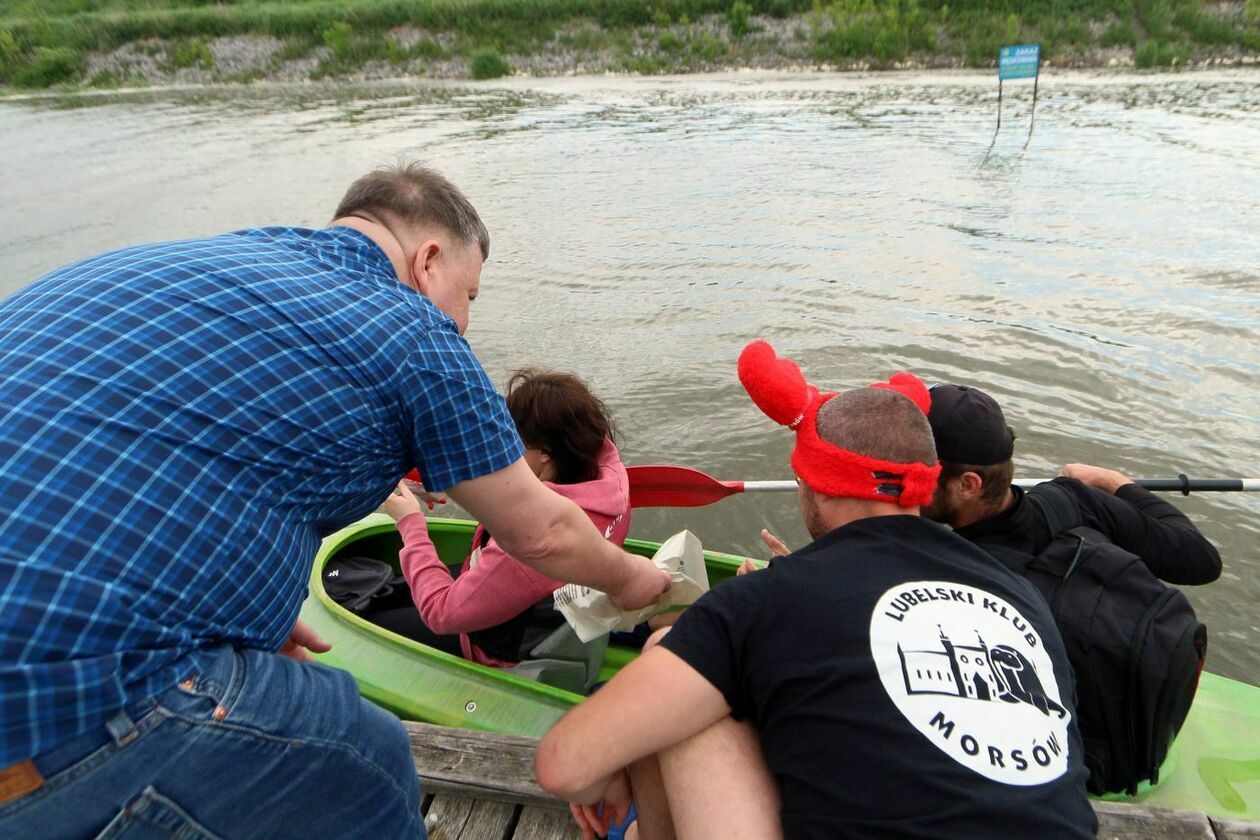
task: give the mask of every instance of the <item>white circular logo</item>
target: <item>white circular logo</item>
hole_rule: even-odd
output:
[[[943,581],[912,581],[890,588],[876,602],[870,621],[870,648],[884,688],[902,715],[936,747],[967,768],[997,782],[1014,785],[1041,785],[1065,774],[1067,766],[1069,712],[1064,708],[1051,662],[1038,633],[1016,608],[1001,598],[974,587]]]

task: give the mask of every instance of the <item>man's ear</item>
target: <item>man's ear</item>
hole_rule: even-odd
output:
[[[964,499],[971,500],[977,499],[983,491],[983,480],[979,474],[971,471],[961,473],[963,474],[957,478],[960,493]]]
[[[427,296],[431,295],[434,268],[442,253],[442,247],[436,239],[428,239],[421,243],[417,249],[410,265],[411,273],[414,285],[417,291]]]

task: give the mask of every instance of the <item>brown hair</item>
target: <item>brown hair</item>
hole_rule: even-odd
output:
[[[483,260],[489,257],[489,235],[476,210],[460,190],[438,172],[414,161],[380,168],[358,179],[352,184],[335,211],[334,218],[370,213],[382,217],[385,223],[395,219],[405,224],[417,226],[439,225],[465,244],[476,243],[480,248]]]
[[[507,386],[507,406],[522,439],[528,446],[542,450],[551,456],[557,471],[556,483],[569,484],[592,480],[598,476],[598,458],[605,440],[615,435],[615,428],[606,405],[590,391],[585,382],[571,374],[527,368],[513,372]]]
[[[828,400],[819,409],[816,422],[819,436],[834,445],[864,456],[902,463],[919,462],[929,465],[936,464],[936,453],[931,429],[926,416],[911,399],[888,390],[866,387],[846,391]]]
[[[1014,473],[1014,462],[1010,460],[990,465],[973,465],[941,460],[941,471],[938,481],[938,487],[943,488],[948,482],[968,472],[976,473],[983,482],[979,501],[988,504],[998,504],[1002,502],[1012,482]]]

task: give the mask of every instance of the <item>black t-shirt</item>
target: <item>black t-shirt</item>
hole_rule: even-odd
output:
[[[1085,524],[1106,536],[1112,543],[1140,557],[1153,574],[1167,582],[1180,585],[1197,585],[1216,581],[1221,571],[1221,561],[1218,551],[1198,530],[1192,521],[1171,504],[1136,484],[1128,484],[1118,489],[1115,495],[1090,487],[1075,479],[1060,477],[1053,480],[1070,492],[1080,508]],[[1024,491],[1013,486],[1014,503],[1000,514],[958,529],[957,534],[981,546],[999,546],[1035,556],[1048,546],[1054,537],[1041,514],[1024,499]]]
[[[1080,738],[1072,714],[1072,678],[1058,633],[1038,592],[980,550],[936,524],[911,515],[862,519],[833,531],[767,569],[719,585],[686,611],[661,644],[684,660],[722,692],[736,719],[748,719],[758,730],[765,758],[781,789],[783,826],[787,837],[1092,837],[1097,823],[1086,797]]]

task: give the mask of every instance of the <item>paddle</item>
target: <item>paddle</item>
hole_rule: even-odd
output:
[[[687,467],[663,465],[642,465],[627,467],[630,483],[630,499],[632,507],[691,507],[711,504],[731,495],[744,492],[787,491],[796,489],[796,481],[720,481],[700,471]],[[1154,491],[1176,491],[1187,495],[1191,492],[1226,491],[1260,491],[1260,478],[1234,479],[1191,479],[1183,475],[1174,478],[1135,479],[1135,483]],[[1030,487],[1051,479],[1019,479],[1014,482],[1017,486]]]

